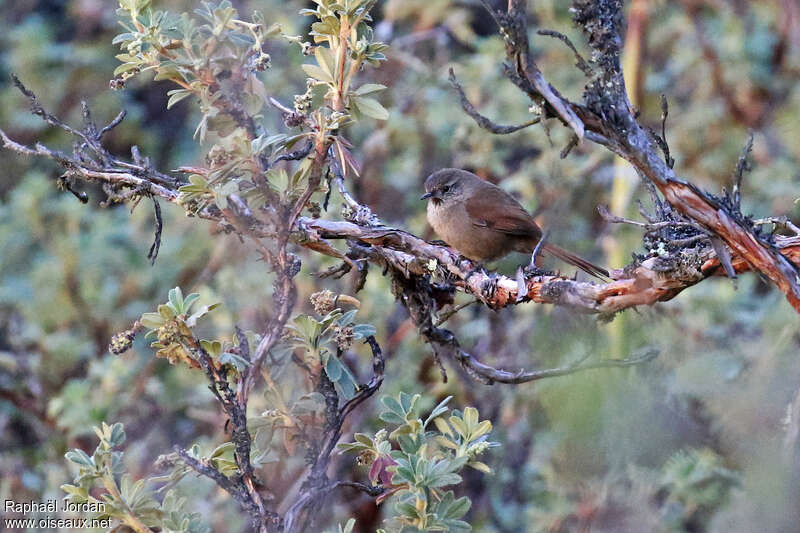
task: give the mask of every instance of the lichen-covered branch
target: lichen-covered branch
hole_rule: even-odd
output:
[[[507,12],[498,12],[484,0],[485,5],[500,27],[506,43],[507,77],[537,104],[546,103],[544,116],[557,116],[574,131],[579,140],[584,137],[609,149],[632,164],[639,174],[654,184],[670,206],[725,243],[735,256],[770,279],[785,295],[790,304],[800,313],[800,279],[797,266],[775,244],[762,236],[739,210],[738,202],[715,196],[680,178],[659,154],[657,141],[650,131],[639,124],[626,94],[624,74],[620,62],[623,44],[622,29],[625,24],[621,0],[574,0],[573,5],[573,20],[587,33],[589,45],[593,50],[592,62],[597,68],[597,74],[586,86],[584,104],[573,103],[563,97],[544,79],[529,50],[525,1],[509,0]]]

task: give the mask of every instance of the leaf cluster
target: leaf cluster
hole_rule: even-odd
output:
[[[460,471],[467,466],[489,474],[492,470],[477,458],[496,444],[487,440],[493,426],[489,420],[480,421],[477,409],[468,406],[463,413],[455,410],[447,417],[449,397],[438,404],[426,418],[422,419],[419,404],[420,396],[401,393],[396,397],[385,397],[381,399],[384,409],[378,418],[393,429],[390,434],[385,427],[373,435],[356,433],[354,442],[339,445],[341,450],[358,454],[359,462],[370,466],[369,478],[372,483],[382,485],[388,490],[379,498],[379,502],[391,495],[396,495],[394,514],[387,522],[387,531],[394,532],[429,531],[469,531],[472,527],[462,519],[472,504],[467,496],[456,498],[454,492],[445,488],[462,483]],[[436,430],[428,429],[432,422]]]
[[[322,365],[328,377],[334,384],[339,395],[346,400],[351,399],[360,387],[352,372],[340,358],[343,351],[349,348],[354,341],[362,340],[376,333],[375,327],[370,324],[355,324],[354,319],[358,309],[346,311],[336,308],[319,319],[307,314],[298,315],[286,329],[288,334],[285,339],[292,348],[303,350],[304,362],[312,368]]]
[[[100,441],[91,457],[80,449],[72,449],[65,454],[66,459],[78,466],[79,470],[73,484],[65,484],[61,486],[70,501],[77,504],[95,504],[100,509],[95,518],[117,520],[136,531],[147,531],[152,528],[179,533],[205,533],[210,530],[201,523],[199,513],[187,513],[183,509],[187,499],[178,496],[173,489],[168,491],[160,503],[156,500],[151,485],[154,479],[141,479],[134,481],[131,475],[125,471],[122,460],[123,453],[117,449],[125,442],[126,435],[122,424],[116,423],[110,426],[103,421],[101,428],[95,426],[94,430]],[[94,496],[96,488],[103,490],[99,497]]]
[[[167,303],[158,306],[158,311],[145,313],[140,317],[140,323],[149,330],[145,338],[157,338],[150,346],[156,349],[156,356],[167,358],[173,364],[180,361],[185,363],[192,367],[199,368],[199,364],[191,354],[193,346],[190,341],[194,338],[192,330],[197,324],[198,320],[220,305],[217,303],[204,306],[193,313],[189,314],[192,307],[200,297],[198,293],[189,294],[185,299],[180,288],[176,287],[169,291]],[[222,355],[222,345],[216,341],[201,341],[204,348],[213,350],[218,357]]]

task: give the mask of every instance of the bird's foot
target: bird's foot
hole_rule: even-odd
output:
[[[488,278],[482,285],[481,290],[484,296],[489,300],[493,300],[496,292],[497,286],[497,278],[494,273],[490,273]]]
[[[523,272],[526,277],[549,276],[557,275],[552,271],[545,269],[540,268],[534,265],[528,265],[523,269]]]
[[[481,264],[474,264],[473,268],[470,269],[467,273],[464,279],[466,283],[473,274],[487,273],[483,265]]]

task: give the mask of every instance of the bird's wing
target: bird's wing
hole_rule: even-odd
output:
[[[504,234],[538,238],[541,234],[541,230],[527,211],[515,200],[509,195],[497,187],[485,187],[474,194],[466,203],[466,210],[470,217],[473,225],[488,228]]]

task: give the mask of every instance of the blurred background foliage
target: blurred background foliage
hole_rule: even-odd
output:
[[[800,453],[784,430],[800,388],[798,319],[779,292],[752,274],[738,281],[709,280],[656,307],[626,312],[607,324],[560,308],[525,305],[495,313],[471,305],[447,322],[470,350],[495,366],[541,368],[570,363],[590,352],[618,358],[652,346],[661,351],[657,361],[630,370],[598,370],[517,387],[476,385],[454,368],[446,385],[380,273],[374,268],[362,293],[359,320],[372,323],[388,357],[384,394],[422,392],[430,407],[449,394],[453,405],[473,405],[495,425],[491,438],[503,445],[484,456],[494,475],[467,474],[459,491],[474,501],[466,519],[480,532],[558,531],[793,532],[800,521]],[[100,208],[103,191],[91,189],[88,207],[55,187],[55,166],[1,151],[0,170],[0,500],[62,498],[58,486],[73,477],[63,455],[69,447],[94,448],[92,426],[104,421],[125,423],[127,468],[136,478],[151,473],[153,460],[176,444],[210,446],[224,439],[223,420],[201,375],[154,357],[144,340],[122,357],[107,353],[109,338],[156,305],[174,285],[225,305],[206,321],[213,331],[230,332],[234,323],[253,330],[268,316],[272,281],[253,253],[231,236],[213,235],[208,225],[167,206],[163,247],[154,267],[146,258],[154,227],[150,209]],[[529,120],[528,101],[501,76],[502,41],[479,3],[465,0],[383,0],[375,10],[376,38],[389,42],[388,63],[361,76],[390,88],[379,97],[391,114],[387,122],[362,121],[347,133],[364,171],[349,187],[387,223],[433,239],[419,196],[425,176],[444,165],[467,168],[515,193],[551,232],[550,239],[610,267],[620,268],[642,243],[637,229],[605,225],[594,207],[609,203],[618,215],[638,217],[636,199],[647,197],[634,176],[607,152],[587,144],[560,159],[567,133],[555,123],[504,136],[489,135],[462,113],[446,76],[451,65],[480,111],[504,124]],[[754,169],[744,180],[744,210],[755,215],[800,215],[795,203],[800,179],[800,7],[791,0],[748,2],[740,0],[632,1],[625,60],[633,95],[645,122],[660,128],[660,93],[670,101],[667,135],[678,173],[713,191],[727,186],[748,128],[755,128]],[[80,100],[88,100],[98,121],[108,121],[123,107],[129,117],[105,139],[111,151],[125,156],[135,143],[162,171],[193,164],[202,152],[191,138],[198,118],[187,100],[165,111],[167,85],[140,77],[119,93],[107,89],[115,66],[116,3],[99,0],[0,0],[0,125],[16,140],[68,147],[69,139],[29,114],[24,100],[7,81],[13,71],[63,120],[80,123]],[[534,37],[537,60],[552,83],[570,97],[580,98],[584,80],[569,50],[554,38]],[[181,484],[214,531],[238,531],[248,527],[234,504],[208,481],[192,479]],[[269,94],[286,103],[306,89],[297,47],[271,45],[272,68],[261,76]],[[291,34],[309,31],[298,11],[310,1],[241,0],[233,2],[243,15],[257,9]],[[357,517],[355,531],[375,531],[382,513],[367,496],[333,498],[326,526]],[[298,312],[311,310],[306,297],[316,290],[352,291],[353,278],[320,281],[311,275],[334,264],[329,258],[303,253]],[[571,25],[568,2],[544,0],[529,3],[536,25],[564,32],[585,52],[583,36]],[[267,483],[276,495],[292,488],[301,459],[270,467]],[[371,400],[350,422],[349,431],[375,431],[377,402]],[[336,460],[339,478],[366,479],[348,458]],[[193,8],[193,1],[159,0],[156,6],[178,12]],[[521,256],[498,265],[510,274]],[[267,129],[279,130],[278,116],[270,116]]]

